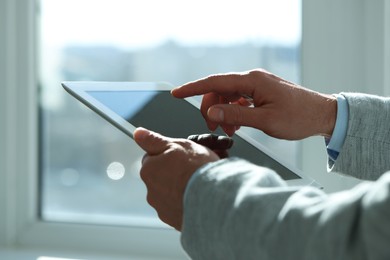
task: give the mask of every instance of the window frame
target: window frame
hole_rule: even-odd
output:
[[[182,259],[184,254],[180,244],[179,233],[173,229],[130,227],[119,227],[88,224],[49,223],[39,219],[39,162],[38,123],[39,119],[38,108],[38,84],[37,71],[38,66],[37,43],[39,36],[36,15],[39,11],[39,2],[35,0],[6,0],[1,2],[0,15],[3,20],[0,31],[6,40],[1,42],[1,54],[5,56],[0,62],[3,95],[0,95],[1,110],[0,119],[5,124],[2,128],[1,137],[0,182],[0,211],[5,213],[0,215],[0,247],[39,248],[59,252],[71,251],[76,252],[93,252],[93,255],[102,255],[176,259]]]
[[[386,0],[371,1],[367,0],[348,0],[344,1],[334,0],[302,0],[302,75],[302,85],[322,93],[358,92],[382,95],[390,94],[390,51],[388,47],[390,43],[390,3]],[[323,138],[308,138],[302,142],[301,162],[303,171],[309,174],[325,187],[325,191],[332,192],[348,189],[360,182],[350,177],[327,173],[326,167],[327,157]]]
[[[37,71],[38,66],[37,43],[39,34],[37,25],[36,12],[39,8],[38,0],[2,0],[0,4],[0,37],[5,40],[0,41],[0,76],[2,93],[0,97],[0,156],[0,219],[0,247],[7,248],[38,249],[45,252],[56,252],[56,256],[75,256],[76,252],[91,252],[95,255],[126,256],[156,258],[181,259],[184,255],[179,242],[179,233],[173,230],[146,228],[57,223],[44,222],[39,219],[38,204],[39,195],[38,148],[38,116]],[[352,90],[375,92],[379,94],[389,94],[390,76],[384,72],[390,71],[390,50],[385,48],[390,45],[390,5],[388,1],[371,1],[303,0],[302,77],[304,86],[321,91],[334,93],[344,90],[343,86],[356,84]],[[322,149],[323,141],[318,139],[305,141],[302,147],[302,165],[305,172],[324,174],[317,169],[325,163],[325,153],[317,153]],[[378,70],[371,70],[356,64],[354,59],[340,59],[339,52],[353,44],[355,53],[361,53],[356,59],[367,62],[366,66],[375,62],[374,58],[384,54]],[[370,23],[378,25],[381,30],[373,34],[367,26],[362,28],[363,32],[357,30],[354,25],[361,23],[360,14]],[[323,40],[344,30],[352,30],[351,34],[343,35],[340,44],[328,45]],[[374,77],[379,79],[377,88],[369,89],[366,84]],[[335,61],[342,67],[352,68],[342,75],[333,65]],[[347,15],[350,23],[344,24],[345,15],[336,11],[349,7]],[[375,44],[379,44],[374,57],[369,54]],[[362,40],[369,34],[373,37],[368,44]],[[351,77],[357,71],[361,72],[351,83]],[[336,13],[330,19],[327,12]],[[383,10],[379,16],[374,10]],[[333,31],[335,25],[339,26],[337,32]],[[320,175],[316,175],[317,179],[321,179]]]

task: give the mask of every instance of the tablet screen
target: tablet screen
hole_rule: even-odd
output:
[[[132,125],[136,127],[143,127],[170,137],[181,138],[186,138],[190,135],[195,134],[209,133],[209,131],[199,109],[187,101],[182,99],[177,99],[171,96],[170,91],[135,91],[118,90],[114,91],[85,91],[90,95],[111,110],[123,118]],[[299,176],[248,142],[238,135],[233,135],[234,145],[229,151],[229,156],[236,156],[247,160],[258,165],[268,167],[276,171],[284,180],[301,179]],[[223,132],[217,130],[216,134],[223,134]]]

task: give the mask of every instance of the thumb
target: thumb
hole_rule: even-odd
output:
[[[167,150],[171,141],[171,138],[163,136],[163,135],[157,133],[146,129],[141,127],[138,127],[134,132],[134,139],[137,144],[149,155],[157,155],[162,153],[166,150]]]
[[[207,114],[209,120],[216,123],[223,125],[223,124],[227,125],[242,126],[250,126],[254,125],[256,118],[256,112],[254,108],[232,104],[226,104],[224,105],[218,105],[212,106],[208,109]]]

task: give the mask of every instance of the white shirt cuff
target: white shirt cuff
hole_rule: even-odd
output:
[[[330,158],[335,162],[342,148],[345,139],[347,134],[349,114],[348,105],[347,101],[343,95],[337,94],[335,96],[337,99],[337,116],[335,126],[333,133],[331,137],[327,142],[327,151]]]

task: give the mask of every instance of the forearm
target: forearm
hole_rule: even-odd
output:
[[[252,248],[253,237],[266,241],[266,237],[261,237],[272,223],[280,210],[286,199],[276,200],[265,195],[262,200],[257,200],[255,204],[247,202],[247,192],[253,192],[253,186],[275,187],[284,190],[290,190],[280,178],[267,168],[260,168],[241,160],[230,158],[230,159],[222,161],[203,167],[191,181],[187,189],[184,204],[184,210],[182,236],[183,247],[193,259],[248,259],[255,253],[258,259],[269,259],[260,254]],[[257,214],[259,207],[267,208],[266,214]]]
[[[348,128],[342,149],[335,163],[331,168],[332,171],[339,172],[363,179],[374,180],[386,171],[390,169],[390,162],[389,158],[390,150],[390,99],[363,94],[349,93],[341,93],[346,97],[349,108],[349,113]]]
[[[378,243],[379,239],[370,225],[382,222],[385,227],[389,226],[387,222],[388,210],[382,211],[383,215],[379,217],[375,215],[378,211],[365,211],[372,203],[366,196],[369,192],[369,186],[361,187],[352,192],[336,197],[326,195],[318,189],[308,187],[300,190],[286,186],[282,180],[270,170],[258,167],[241,160],[223,161],[216,165],[203,168],[203,172],[195,179],[189,188],[184,204],[184,217],[182,235],[182,243],[184,248],[193,259],[356,259],[367,254],[379,254],[384,252],[372,252],[366,249],[370,243]],[[389,231],[386,227],[381,234],[389,240]]]

